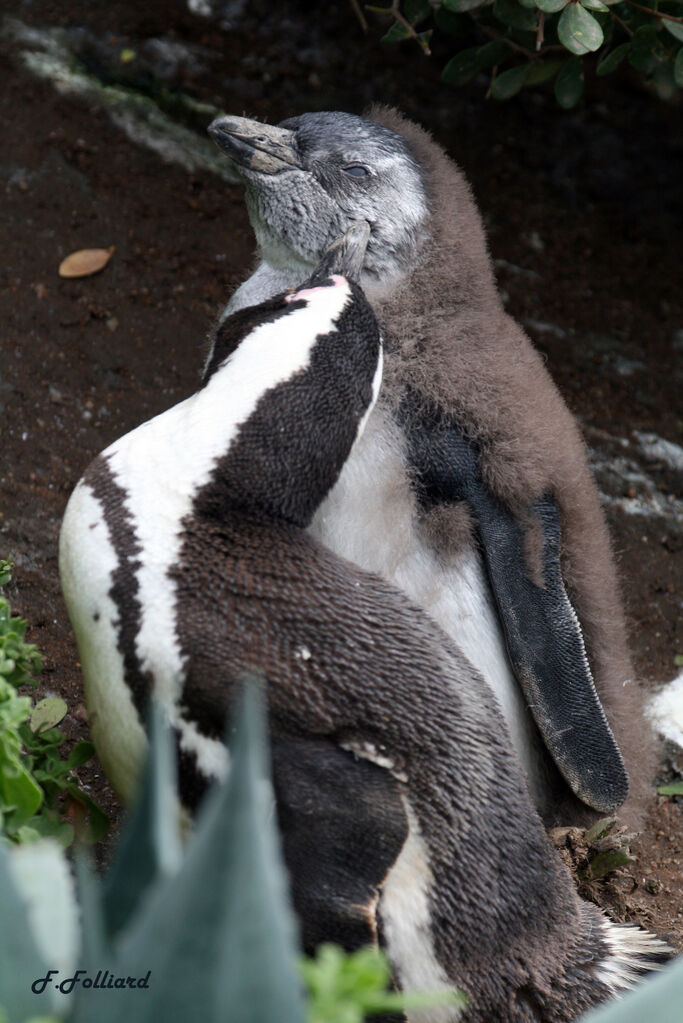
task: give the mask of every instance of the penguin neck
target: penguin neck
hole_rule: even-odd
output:
[[[336,357],[335,324],[345,306],[349,288],[324,288],[326,305],[294,303],[281,317],[259,324],[212,374],[199,392],[120,439],[106,452],[117,481],[127,491],[132,486],[144,492],[145,515],[149,518],[173,517],[177,528],[185,515],[220,515],[230,506],[263,510],[264,517],[281,518],[297,525],[306,526],[342,468],[328,463],[327,449],[319,440],[332,423],[332,441],[338,445],[337,458],[342,463],[362,423],[347,415],[342,395],[337,406],[324,402],[312,405],[310,397],[322,385],[328,395],[337,396],[338,358],[346,359],[342,345]],[[303,382],[324,336],[331,338],[329,379],[320,384],[312,381],[313,391]],[[372,389],[375,398],[381,376],[381,359]],[[309,470],[312,465],[320,465],[317,475]],[[299,403],[294,414],[290,407],[296,399]],[[339,431],[341,422],[347,422],[342,435]],[[300,428],[308,420],[308,431]]]
[[[281,257],[285,249],[279,248],[272,262],[270,256],[275,254],[270,251],[260,253],[261,259],[256,269],[249,278],[240,285],[231,298],[221,315],[221,323],[231,314],[243,308],[258,304],[301,284],[312,272],[311,266],[291,254],[291,250],[286,250],[289,254],[289,261],[282,261]],[[379,280],[375,275],[363,274],[360,283],[370,304],[386,301],[409,275],[408,271],[398,271]]]

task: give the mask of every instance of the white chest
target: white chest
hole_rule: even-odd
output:
[[[397,585],[450,635],[494,691],[537,803],[543,802],[542,770],[535,729],[523,696],[511,670],[480,555],[472,546],[448,561],[439,559],[418,532],[416,500],[408,479],[401,433],[387,412],[377,406],[334,487],[317,512],[309,531],[337,554]]]

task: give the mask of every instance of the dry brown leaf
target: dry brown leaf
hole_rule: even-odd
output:
[[[59,276],[63,278],[74,278],[87,276],[97,273],[107,265],[114,251],[114,245],[106,249],[87,249],[74,251],[62,261],[59,267]]]

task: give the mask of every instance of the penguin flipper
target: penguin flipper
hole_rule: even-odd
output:
[[[342,749],[330,739],[296,737],[274,733],[272,739],[273,775],[279,827],[294,905],[301,926],[304,951],[311,955],[322,942],[335,942],[350,952],[365,945],[381,944],[377,911],[381,885],[398,856],[408,834],[408,822],[397,783],[387,770]]]
[[[410,457],[417,477],[421,503],[427,509],[439,504],[465,500],[473,513],[478,539],[502,629],[510,662],[548,751],[573,792],[588,805],[601,812],[613,811],[628,795],[628,778],[621,754],[601,706],[587,657],[581,627],[564,585],[560,561],[561,529],[559,506],[552,494],[546,494],[528,508],[528,517],[540,528],[542,580],[541,586],[528,577],[524,547],[524,531],[517,517],[492,493],[483,478],[477,448],[458,425],[448,418],[407,414]]]

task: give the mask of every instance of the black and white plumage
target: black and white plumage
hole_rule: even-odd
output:
[[[623,753],[631,776],[632,816],[650,791],[648,740],[632,678],[609,540],[578,429],[527,337],[505,313],[499,300],[477,208],[463,176],[424,132],[392,111],[376,108],[367,119],[337,112],[300,115],[275,128],[243,118],[221,117],[209,129],[245,181],[247,205],[259,248],[260,264],[229,301],[226,314],[263,299],[304,277],[328,243],[360,217],[372,228],[360,281],[379,315],[388,345],[383,393],[362,440],[312,524],[311,531],[336,552],[396,583],[451,635],[496,693],[535,801],[548,820],[585,819],[587,805],[605,813],[623,802],[629,788]]]
[[[224,772],[223,724],[243,670],[257,667],[267,679],[276,799],[284,850],[307,949],[329,939],[353,948],[373,940],[386,946],[399,985],[425,991],[456,983],[473,1001],[463,1020],[568,1021],[624,988],[668,956],[667,947],[643,931],[613,924],[594,907],[580,901],[532,806],[495,703],[478,674],[434,622],[393,586],[335,556],[305,530],[357,444],[378,393],[383,364],[378,326],[360,288],[341,276],[317,276],[303,288],[238,312],[222,324],[202,388],[195,395],[123,437],[93,461],[71,498],[62,529],[59,557],[65,596],[77,637],[97,750],[114,786],[129,797],[144,749],[142,718],[153,692],[177,732],[181,756],[181,791],[186,805],[194,804],[208,779]],[[345,243],[352,248],[365,238],[362,224]],[[433,1020],[456,1020],[460,1013],[440,1010]]]

